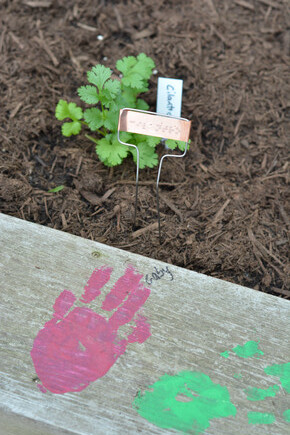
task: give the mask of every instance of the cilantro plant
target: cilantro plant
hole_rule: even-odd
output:
[[[112,71],[108,68],[99,64],[93,67],[87,74],[89,85],[78,87],[78,95],[82,101],[95,107],[83,109],[72,102],[68,102],[62,99],[58,102],[55,113],[56,118],[61,121],[66,120],[62,126],[62,134],[67,137],[80,134],[83,127],[95,133],[96,137],[86,134],[84,135],[96,144],[96,152],[100,160],[109,167],[121,164],[124,158],[131,154],[136,163],[136,151],[131,147],[119,143],[117,136],[118,119],[120,109],[125,107],[146,110],[150,109],[148,104],[138,96],[148,90],[148,81],[155,65],[152,59],[141,53],[137,57],[129,56],[117,61],[116,68],[121,74],[121,79],[111,79]],[[155,151],[156,146],[160,143],[160,138],[124,132],[120,132],[121,141],[137,145],[140,153],[140,168],[151,167],[158,165],[158,156]],[[172,149],[179,147],[183,151],[186,143],[169,140],[165,144]]]

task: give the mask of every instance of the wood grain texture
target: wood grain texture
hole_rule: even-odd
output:
[[[0,420],[5,422],[0,427],[0,434],[14,434],[13,427],[29,427],[28,434],[50,433],[97,434],[169,434],[177,431],[161,429],[139,416],[132,406],[135,395],[166,373],[173,375],[183,370],[201,371],[209,376],[213,381],[228,387],[232,402],[237,408],[237,416],[213,420],[206,434],[257,434],[285,435],[289,433],[289,425],[282,419],[282,413],[290,407],[289,398],[284,389],[280,389],[276,397],[257,402],[249,402],[243,390],[249,387],[267,388],[277,382],[277,377],[265,376],[264,368],[275,363],[282,364],[290,360],[289,343],[290,305],[287,301],[246,288],[123,251],[65,233],[0,214],[0,274],[1,278],[0,311]],[[125,354],[120,357],[107,374],[80,392],[61,395],[40,392],[34,380],[36,375],[30,355],[34,339],[44,323],[51,319],[55,300],[64,289],[71,290],[77,297],[81,296],[85,284],[95,268],[106,264],[114,268],[110,283],[106,285],[100,298],[90,304],[90,308],[100,313],[100,304],[112,286],[130,264],[145,276],[154,272],[154,267],[169,267],[174,279],[168,275],[150,285],[151,293],[144,306],[143,313],[150,322],[152,336],[142,344],[134,343],[128,346]],[[221,352],[251,340],[260,340],[260,347],[265,354],[260,359],[252,358],[244,359],[232,354],[226,359],[220,356]],[[249,425],[246,414],[250,411],[275,413],[276,422],[270,425]],[[233,378],[235,373],[242,373],[242,379]]]

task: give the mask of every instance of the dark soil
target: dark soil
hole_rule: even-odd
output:
[[[287,140],[290,136],[289,71],[290,50],[289,5],[288,0],[191,0],[66,1],[56,0],[0,0],[0,192],[2,212],[133,252],[284,297],[289,298],[290,292],[287,288],[287,264],[289,219],[287,212],[287,185],[289,174]],[[161,76],[184,79],[183,116],[192,120],[191,147],[185,158],[165,161],[161,182],[161,210],[163,242],[160,246],[156,226],[156,208],[155,185],[157,170],[141,170],[137,229],[145,229],[140,233],[133,229],[135,166],[129,158],[122,167],[106,168],[97,158],[92,143],[81,137],[62,138],[59,122],[54,117],[55,106],[61,97],[78,103],[76,89],[86,82],[86,71],[99,62],[113,68],[118,58],[143,52],[154,59],[158,72],[150,81],[150,92],[144,96],[155,112],[157,76]],[[50,188],[66,185],[60,193],[47,193]],[[104,35],[104,40],[98,40],[97,35]]]

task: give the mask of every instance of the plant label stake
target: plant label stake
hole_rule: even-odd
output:
[[[159,77],[157,85],[157,98],[156,111],[158,114],[171,115],[169,116],[179,117],[181,116],[182,96],[183,80],[179,79],[167,78],[163,77]],[[169,149],[165,142],[164,137],[161,142],[165,145],[165,149]]]
[[[136,192],[135,201],[134,224],[135,226],[136,220],[138,193],[139,165],[140,158],[138,146],[124,142],[120,138],[120,131],[140,134],[186,142],[184,153],[179,155],[175,154],[167,154],[163,155],[159,163],[156,187],[159,239],[161,244],[160,208],[159,207],[159,183],[162,165],[163,161],[165,157],[175,157],[177,158],[184,157],[187,151],[190,132],[191,123],[192,122],[184,118],[165,115],[147,111],[127,108],[125,108],[120,110],[119,116],[118,129],[117,133],[119,142],[125,145],[133,147],[136,149],[137,158],[136,179]]]
[[[181,117],[182,96],[183,80],[179,79],[167,78],[163,77],[159,77],[157,87],[157,97],[156,112],[159,114],[164,114],[176,117]]]

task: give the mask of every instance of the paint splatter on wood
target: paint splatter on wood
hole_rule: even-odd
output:
[[[245,358],[249,358],[253,357],[258,358],[264,354],[259,348],[259,341],[249,341],[242,345],[238,345],[230,350],[235,353],[238,357]],[[229,356],[229,351],[225,351],[219,354],[223,357],[226,358],[230,357]]]
[[[275,417],[274,415],[270,413],[256,412],[248,412],[248,423],[251,424],[271,424],[275,421]]]
[[[278,376],[280,379],[281,384],[284,389],[285,389],[287,393],[290,393],[290,362],[283,364],[275,364],[271,366],[266,367],[264,370],[266,374],[274,376]]]

